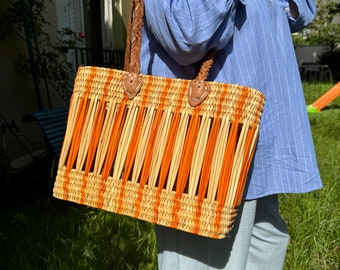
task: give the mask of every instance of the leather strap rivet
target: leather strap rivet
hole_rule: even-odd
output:
[[[143,81],[139,74],[134,73],[130,73],[126,75],[125,75],[122,80],[123,87],[125,94],[129,97],[127,98],[132,99],[136,96],[137,96],[141,88]]]
[[[188,100],[189,104],[193,107],[195,107],[201,104],[206,98],[210,92],[210,85],[206,81],[196,80],[192,80],[190,83],[188,90]]]

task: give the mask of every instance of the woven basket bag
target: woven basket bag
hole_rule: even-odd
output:
[[[144,10],[143,1],[131,0],[130,17],[124,71],[120,70],[88,66],[78,68],[69,110],[66,132],[60,157],[53,195],[57,198],[82,204],[211,238],[224,238],[231,229],[243,196],[244,187],[258,137],[260,120],[264,105],[264,94],[254,89],[240,85],[205,81],[213,61],[213,54],[208,54],[196,78],[192,80],[165,78],[140,74],[139,69],[142,19]]]

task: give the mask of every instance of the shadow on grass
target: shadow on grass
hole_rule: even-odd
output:
[[[51,161],[47,158],[27,169],[14,175],[9,175],[9,179],[1,179],[0,244],[0,269],[119,269],[156,269],[156,256],[153,225],[144,222],[79,205],[54,199],[52,195],[52,187],[54,179],[50,177],[51,173]]]

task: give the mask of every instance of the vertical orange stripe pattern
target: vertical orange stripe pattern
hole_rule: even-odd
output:
[[[179,101],[178,104],[175,104],[174,114],[172,118],[171,123],[170,129],[167,137],[166,146],[162,160],[159,177],[158,188],[156,196],[156,201],[154,207],[154,222],[157,222],[159,213],[158,208],[160,204],[160,199],[162,190],[165,186],[166,181],[169,170],[174,149],[176,139],[176,135],[177,135],[181,117],[180,110],[187,89],[189,84],[186,80],[181,89],[177,89],[180,91]]]
[[[261,111],[261,108],[262,104],[260,103],[256,111],[256,116],[249,131],[248,131],[244,156],[243,161],[243,165],[238,185],[237,192],[237,193],[234,200],[234,207],[238,207],[242,201],[243,193],[247,178],[247,176],[252,160],[255,150],[255,146],[252,150],[250,149],[253,142],[257,140],[255,133],[259,128],[260,127],[256,125],[257,120],[260,116],[259,115]]]
[[[144,90],[145,94],[142,100],[141,105],[138,111],[137,120],[130,143],[128,153],[126,160],[124,173],[122,186],[121,186],[119,195],[118,204],[118,213],[121,213],[123,210],[123,201],[125,194],[125,186],[130,174],[135,158],[141,134],[141,130],[144,122],[144,117],[146,113],[146,109],[145,108],[148,96],[149,93],[152,87],[153,81],[153,77],[148,77],[148,80],[145,86]]]
[[[239,123],[245,101],[248,95],[246,88],[242,88],[242,93],[237,103],[234,122],[231,124],[231,128],[227,143],[226,150],[224,155],[222,168],[218,185],[217,195],[216,199],[218,203],[217,212],[214,223],[214,234],[217,238],[220,223],[221,219],[221,212],[225,202],[226,198],[227,191],[229,186],[232,169],[237,142],[238,138],[239,130]]]
[[[220,128],[221,123],[222,105],[228,92],[228,88],[227,85],[224,85],[224,88],[220,97],[216,113],[216,116],[213,121],[205,153],[204,152],[204,157],[201,176],[200,179],[198,191],[198,202],[196,211],[195,216],[195,226],[192,233],[198,233],[200,226],[201,209],[203,201],[206,195],[207,190],[210,178],[212,163],[216,146],[218,135]]]
[[[180,200],[187,184],[189,176],[190,168],[193,156],[194,148],[196,141],[199,129],[200,121],[199,115],[200,107],[196,107],[190,120],[185,140],[181,158],[180,165],[177,178],[176,189],[175,203],[172,209],[172,218],[171,225],[173,228],[177,228],[179,223],[178,213],[181,207]]]
[[[85,88],[85,92],[81,98],[79,106],[77,113],[75,125],[71,143],[70,150],[66,166],[65,174],[64,176],[65,178],[63,186],[64,192],[64,199],[67,200],[69,195],[70,173],[76,159],[78,150],[80,145],[80,141],[84,126],[83,127],[83,122],[86,116],[86,109],[88,101],[88,97],[91,90],[91,86],[94,79],[96,75],[96,69],[92,68],[89,76],[86,81]]]
[[[85,169],[84,174],[82,178],[81,195],[80,203],[82,204],[84,203],[87,183],[87,178],[92,166],[96,151],[98,145],[103,124],[105,118],[106,104],[106,100],[109,86],[114,76],[114,70],[110,69],[104,87],[104,95],[100,98],[97,110],[94,119],[94,125],[92,131],[88,152],[85,165]]]
[[[114,126],[113,126],[108,147],[108,151],[103,168],[101,176],[101,186],[98,199],[97,207],[102,209],[104,202],[103,195],[106,189],[105,185],[115,159],[116,154],[120,138],[122,133],[123,123],[126,113],[125,106],[126,108],[126,103],[128,99],[126,96],[119,105],[116,113],[114,117]]]
[[[156,111],[151,129],[152,131],[150,135],[146,149],[146,154],[144,160],[142,171],[140,178],[140,185],[138,191],[138,195],[137,199],[135,203],[135,210],[134,217],[138,217],[140,213],[140,206],[144,187],[148,179],[150,167],[156,139],[163,114],[163,110],[165,105],[165,99],[171,86],[172,79],[166,78],[165,88],[161,91],[162,93],[160,99],[160,103]]]

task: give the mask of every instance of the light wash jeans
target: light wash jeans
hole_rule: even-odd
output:
[[[222,240],[218,240],[207,238],[160,226],[156,226],[156,232],[158,251],[158,260],[159,270],[209,270],[214,269],[237,270],[277,270],[283,268],[284,261],[289,240],[286,224],[281,217],[278,210],[278,199],[276,194],[259,199],[245,202],[241,207],[234,227],[229,236]]]

